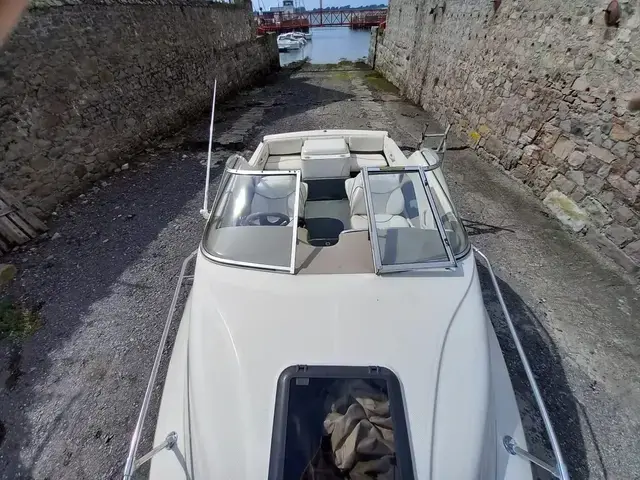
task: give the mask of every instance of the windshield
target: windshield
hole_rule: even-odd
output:
[[[452,267],[456,265],[455,255],[466,251],[466,236],[441,185],[433,175],[417,166],[397,169],[367,169],[365,173],[364,186],[368,220],[376,272],[397,271],[412,269],[442,267]]]
[[[222,179],[203,241],[204,252],[212,259],[224,263],[286,271],[293,273],[295,260],[295,237],[294,233],[297,229],[301,193],[300,172],[279,171],[269,172],[253,170],[247,165],[233,164],[230,159]]]

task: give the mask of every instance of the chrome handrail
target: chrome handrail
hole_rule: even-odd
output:
[[[447,146],[446,140],[449,132],[451,128],[451,124],[448,123],[444,132],[435,134],[423,134],[420,144],[422,144],[426,138],[442,138],[438,146],[434,149],[427,147],[423,148],[419,148],[419,150],[426,162],[429,163],[424,153],[425,151],[429,151],[434,153],[436,157],[437,161],[434,165],[430,165],[425,169],[428,171],[434,170],[440,168],[443,164]]]
[[[138,466],[136,460],[137,451],[141,436],[142,430],[149,406],[161,361],[172,321],[185,277],[185,273],[189,264],[196,254],[197,250],[189,255],[183,262],[167,318],[155,358],[149,380],[131,442],[125,466],[123,480],[130,480],[133,474]],[[148,454],[142,457],[147,458]],[[151,451],[154,452],[158,447]]]
[[[568,470],[563,458],[557,438],[541,394],[533,373],[508,311],[491,264],[488,259],[475,245],[472,250],[483,259],[486,265],[504,316],[521,361],[528,380],[531,386],[536,403],[541,415],[557,464],[553,467],[517,446],[514,439],[506,436],[503,440],[503,444],[508,453],[522,457],[534,463],[548,471],[561,480],[570,480]]]

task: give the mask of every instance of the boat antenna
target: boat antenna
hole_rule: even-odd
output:
[[[218,78],[214,79],[214,84],[212,106],[210,128],[210,133],[208,149],[207,168],[203,207],[200,212],[206,220],[209,218],[208,202],[208,198],[210,178],[211,163],[212,151],[212,143],[214,123],[215,109],[215,105],[217,85],[217,79]]]

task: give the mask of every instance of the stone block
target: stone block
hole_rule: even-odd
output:
[[[556,189],[547,194],[543,201],[545,205],[554,215],[559,220],[565,225],[575,232],[579,232],[586,227],[588,219],[587,213],[583,210],[571,199]]]
[[[630,170],[625,174],[625,179],[629,182],[635,185],[637,185],[640,181],[640,174],[638,171],[634,170]]]
[[[519,164],[513,169],[512,173],[514,177],[522,181],[528,179],[532,172],[532,168],[529,166],[529,162],[524,162]],[[530,160],[530,157],[523,157],[521,158],[525,159]]]
[[[607,224],[611,223],[612,219],[607,210],[599,201],[592,197],[588,196],[580,203],[584,209],[589,215],[589,217],[593,224],[599,227],[602,227]]]
[[[491,131],[491,130],[486,124],[482,124],[478,126],[477,130],[480,135],[484,136],[488,135]]]
[[[552,181],[552,186],[558,190],[566,195],[570,194],[576,186],[575,182],[568,179],[562,174],[558,174]]]
[[[626,159],[617,159],[612,163],[610,165],[612,174],[615,174],[619,176],[624,176],[629,169],[630,168],[629,163]]]
[[[505,135],[507,139],[508,140],[512,142],[517,142],[520,136],[520,132],[517,127],[511,126],[507,129],[506,135]]]
[[[589,89],[589,83],[586,78],[587,77],[578,77],[574,82],[572,86],[573,90],[580,91],[582,92],[587,90],[588,87]]]
[[[505,155],[500,159],[500,164],[507,170],[511,170],[517,165],[523,154],[523,151],[519,149],[512,149]]]
[[[576,170],[568,170],[565,175],[568,179],[572,181],[577,185],[579,186],[583,186],[585,185],[584,174],[582,171]]]
[[[636,224],[637,222],[636,216],[631,209],[626,206],[622,205],[617,209],[615,210],[614,215],[615,220],[620,223],[624,225],[628,225],[632,226]]]
[[[610,133],[610,137],[615,141],[621,142],[619,141],[625,142],[630,140],[633,138],[633,134],[627,130],[622,126],[618,124],[614,124]]]
[[[618,142],[613,146],[611,150],[613,154],[620,158],[625,158],[629,150],[629,144],[625,142]]]
[[[571,166],[576,168],[581,166],[582,165],[583,165],[587,157],[585,153],[575,150],[569,155],[568,160],[568,162]]]
[[[597,193],[601,191],[604,185],[604,180],[596,175],[591,175],[588,179],[585,185],[585,191],[592,193]]]
[[[601,166],[598,170],[596,174],[599,177],[604,179],[608,177],[611,171],[612,167],[612,165],[606,165],[606,164]]]
[[[633,232],[630,228],[618,225],[609,225],[605,230],[605,235],[615,244],[619,247],[623,247],[633,241],[635,236]]]
[[[620,176],[611,174],[607,179],[607,182],[615,189],[622,193],[625,197],[633,203],[638,196],[638,189],[633,185]]]
[[[557,141],[552,150],[552,153],[562,160],[566,160],[575,149],[576,145],[573,141],[565,137],[560,137]]]
[[[633,241],[635,242],[630,243],[624,247],[623,252],[628,255],[636,262],[640,263],[640,240]]]
[[[490,136],[492,137],[488,137],[484,147],[488,152],[494,155],[499,158],[503,156],[506,152],[506,149],[503,143],[494,136]]]
[[[539,143],[542,148],[548,150],[552,149],[556,143],[561,133],[561,129],[548,124],[544,124],[543,131],[539,137]]]
[[[540,192],[544,190],[555,176],[559,170],[557,168],[544,165],[540,165],[534,170],[533,180],[533,184],[535,189]]]
[[[578,186],[577,186],[571,194],[570,197],[574,202],[578,202],[582,201],[585,197],[587,192],[582,187]]]
[[[608,206],[612,205],[613,201],[615,197],[614,192],[610,190],[605,190],[596,195],[597,199],[604,205]]]
[[[594,145],[590,145],[587,153],[593,156],[606,163],[612,163],[617,157],[605,148],[599,147]]]

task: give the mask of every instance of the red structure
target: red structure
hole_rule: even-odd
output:
[[[345,26],[355,29],[364,28],[368,28],[379,25],[386,20],[387,9],[378,9],[374,10],[329,10],[294,13],[274,12],[266,12],[256,16],[258,33],[263,34],[268,32],[285,33],[291,31],[299,31],[308,32],[310,28],[322,27]]]

